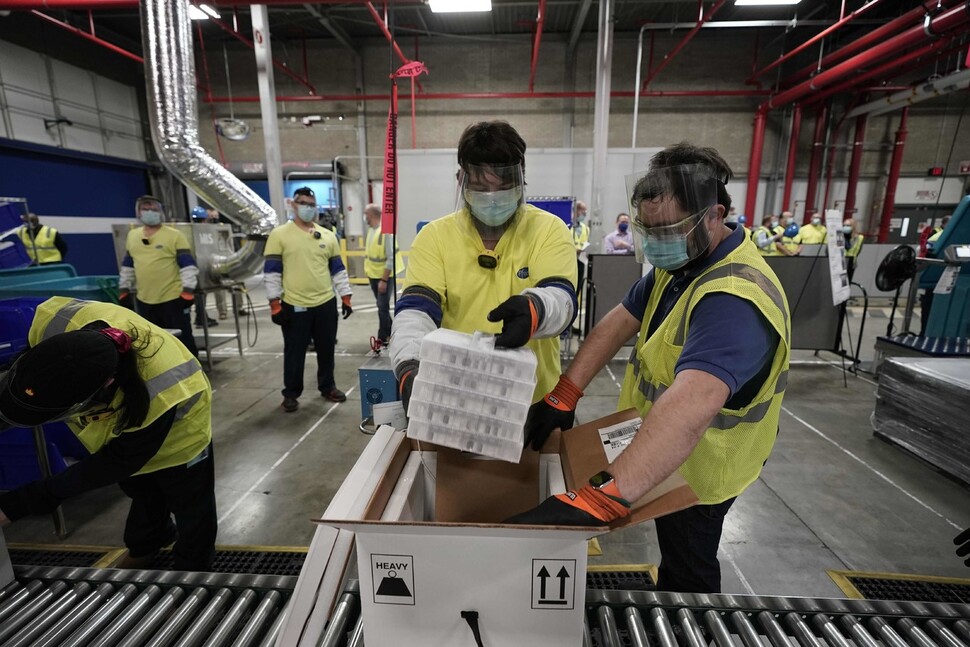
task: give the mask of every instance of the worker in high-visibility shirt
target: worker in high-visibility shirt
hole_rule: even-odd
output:
[[[22,217],[24,224],[17,231],[18,235],[25,247],[33,265],[60,263],[64,262],[68,248],[64,239],[55,228],[40,224],[39,217],[32,213]]]
[[[856,221],[851,217],[844,220],[842,229],[845,247],[845,255],[847,263],[847,274],[850,281],[852,280],[859,255],[864,243],[864,235],[858,231],[858,227]]]
[[[477,331],[497,334],[496,345],[511,348],[527,346],[537,355],[537,382],[533,402],[554,386],[560,374],[560,334],[571,324],[576,312],[576,256],[569,229],[558,217],[525,203],[524,167],[526,143],[510,124],[500,121],[472,124],[462,133],[458,147],[460,197],[457,211],[424,225],[411,246],[404,291],[396,306],[390,352],[401,395],[407,407],[414,378],[419,369],[419,350],[422,338],[439,327],[470,333]]]
[[[146,195],[136,201],[136,216],[143,226],[129,230],[125,245],[126,253],[120,269],[119,286],[119,304],[134,309],[137,301],[137,310],[144,318],[162,328],[180,330],[179,339],[193,355],[198,356],[189,313],[194,301],[194,293],[198,280],[198,269],[187,240],[180,231],[164,224],[164,206],[158,198]]]
[[[799,231],[798,235],[794,237],[794,243],[801,244],[824,244],[827,239],[827,231],[825,226],[822,222],[822,215],[818,212],[813,213],[809,224],[802,226]]]
[[[781,238],[775,245],[779,255],[788,256],[797,256],[801,254],[802,249],[802,245],[795,240],[800,230],[799,226],[794,222],[794,218],[792,212],[788,211],[783,211],[779,218],[778,226],[774,229],[774,234],[781,234]]]
[[[590,333],[556,388],[531,408],[525,430],[533,449],[540,449],[554,429],[571,429],[582,392],[632,336],[638,341],[628,363],[617,409],[635,408],[642,418],[639,430],[628,447],[606,468],[569,492],[549,497],[541,505],[509,519],[506,523],[601,526],[630,515],[634,503],[677,470],[700,499],[697,505],[655,520],[661,555],[658,590],[708,593],[720,591],[721,577],[717,554],[724,519],[737,496],[756,480],[775,443],[788,372],[791,330],[790,313],[781,283],[738,225],[723,222],[732,202],[726,187],[733,173],[716,150],[681,143],[654,155],[648,171],[628,178],[638,258],[645,258],[654,268],[633,286],[622,303],[606,314]]]
[[[364,269],[377,303],[379,324],[377,339],[385,348],[389,343],[392,325],[392,317],[390,311],[390,301],[396,294],[396,276],[404,271],[403,260],[397,249],[395,237],[391,234],[383,234],[381,227],[381,208],[375,204],[368,204],[365,208],[365,220],[368,228],[365,239],[365,254]],[[394,253],[389,253],[392,248]]]
[[[131,501],[123,538],[129,553],[122,565],[147,569],[158,550],[175,541],[172,551],[175,570],[207,570],[214,556],[217,525],[211,428],[211,387],[198,360],[172,335],[129,310],[113,304],[54,297],[38,305],[28,336],[29,348],[0,379],[0,431],[12,427],[30,427],[62,419],[91,454],[57,474],[0,495],[0,525],[28,516],[49,513],[67,498],[116,482]]]
[[[927,240],[927,249],[929,254],[935,253],[935,244],[938,240],[946,227],[950,219],[950,216],[944,216],[939,227],[934,228],[934,232]]]
[[[762,221],[762,225],[755,230],[751,235],[752,239],[762,256],[778,256],[782,253],[778,251],[777,244],[782,238],[784,230],[776,231],[779,226],[779,220],[777,216],[771,215],[766,215]]]

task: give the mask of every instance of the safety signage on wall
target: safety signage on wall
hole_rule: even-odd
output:
[[[575,590],[576,560],[534,559],[532,571],[532,609],[553,609],[568,610],[574,608]],[[585,592],[585,582],[582,588]]]
[[[371,568],[375,604],[414,605],[415,599],[413,565],[414,560],[412,555],[371,554]]]

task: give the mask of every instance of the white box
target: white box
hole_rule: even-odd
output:
[[[12,566],[4,535],[2,529],[0,529],[0,589],[11,583],[14,579],[14,575]]]

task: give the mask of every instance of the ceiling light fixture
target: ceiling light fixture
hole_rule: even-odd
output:
[[[203,20],[211,18],[218,19],[222,17],[212,6],[205,4],[195,5],[189,4],[189,16],[191,20]]]
[[[736,0],[735,5],[738,6],[789,6],[798,4],[801,0]]]
[[[483,12],[492,11],[491,0],[428,0],[429,5],[433,13]]]
[[[220,19],[221,15],[214,8],[207,4],[200,4],[199,8],[210,17],[214,19]]]

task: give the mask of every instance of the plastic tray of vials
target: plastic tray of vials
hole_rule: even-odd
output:
[[[496,348],[494,336],[476,332],[474,336],[445,329],[438,329],[423,338],[420,353],[420,367],[415,380],[409,405],[408,437],[513,462],[519,462],[524,442],[524,426],[536,384],[536,357],[529,348],[513,349]]]

